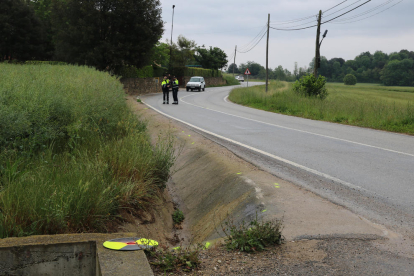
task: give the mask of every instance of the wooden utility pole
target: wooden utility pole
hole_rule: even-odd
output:
[[[268,18],[267,31],[267,38],[266,55],[266,92],[268,92],[268,64],[269,48],[269,32],[270,18],[270,14],[268,14]]]
[[[235,47],[234,61],[233,66],[233,78],[234,76],[235,62],[237,50],[237,44]]]
[[[319,52],[320,44],[320,30],[321,22],[322,12],[320,9],[318,19],[317,33],[316,42],[315,58],[314,65],[314,75],[316,79],[318,72],[318,68],[320,56],[320,50]]]

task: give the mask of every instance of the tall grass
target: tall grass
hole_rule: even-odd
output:
[[[390,131],[410,134],[414,134],[414,93],[414,89],[408,88],[392,87],[386,88],[376,85],[368,85],[364,84],[351,87],[340,84],[327,84],[329,95],[325,100],[321,100],[314,98],[302,97],[293,92],[289,83],[283,82],[276,82],[271,85],[268,93],[266,93],[263,86],[258,86],[246,88],[238,88],[233,90],[228,98],[232,101],[244,105],[268,111],[312,119],[321,120]]]
[[[0,115],[0,134],[1,156],[0,163],[0,238],[36,234],[49,234],[88,231],[106,231],[113,222],[120,219],[119,215],[122,210],[128,210],[133,213],[151,206],[158,194],[165,186],[174,159],[173,140],[167,137],[154,146],[150,144],[145,124],[137,119],[126,105],[122,85],[115,79],[104,73],[86,67],[35,65],[0,65]]]

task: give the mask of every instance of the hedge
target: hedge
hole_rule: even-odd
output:
[[[207,69],[200,68],[182,67],[177,67],[173,69],[173,74],[177,76],[192,76],[211,77],[218,77],[222,76],[221,71],[217,70]]]
[[[166,72],[167,68],[159,67],[147,66],[140,68],[139,69],[134,66],[123,66],[117,74],[123,78],[146,78],[159,77],[163,76]]]

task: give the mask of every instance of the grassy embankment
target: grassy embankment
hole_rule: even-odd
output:
[[[327,87],[330,95],[323,101],[317,99],[300,97],[291,90],[291,84],[286,82],[276,82],[271,85],[268,93],[266,94],[264,86],[258,86],[246,88],[238,88],[233,90],[228,98],[236,103],[268,111],[306,118],[340,123],[383,130],[410,134],[414,136],[414,87],[388,87],[375,84],[358,84],[354,86],[348,86],[338,83],[328,83]]]
[[[54,234],[58,233],[104,231],[122,220],[120,214],[126,210],[133,213],[150,207],[164,187],[174,160],[174,154],[171,139],[166,139],[155,146],[151,145],[146,130],[146,125],[135,116],[126,105],[124,92],[121,84],[109,75],[90,68],[70,66],[30,65],[16,65],[0,64],[0,238],[38,234]]]

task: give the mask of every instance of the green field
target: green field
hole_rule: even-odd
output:
[[[234,89],[230,94],[229,99],[236,103],[268,111],[317,120],[321,120],[345,124],[365,127],[409,134],[414,135],[414,87],[388,87],[375,84],[358,84],[354,86],[346,86],[340,83],[328,83],[327,85],[329,96],[324,100],[302,97],[294,93],[291,88],[292,83],[282,82],[273,82],[269,87],[269,92],[266,94],[264,86],[260,86]]]
[[[169,176],[169,170],[174,161],[173,141],[169,138],[154,146],[150,142],[145,123],[139,120],[126,105],[124,92],[121,82],[108,74],[92,68],[73,66],[31,65],[18,65],[0,64],[0,238],[38,234],[51,234],[77,232],[111,231],[111,227],[122,220],[122,211],[132,213],[151,207]]]

